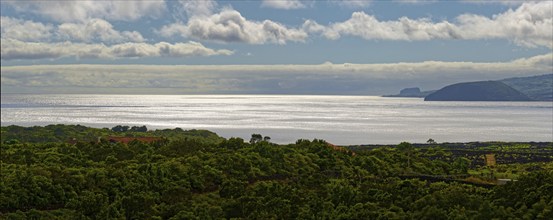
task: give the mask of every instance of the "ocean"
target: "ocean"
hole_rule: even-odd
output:
[[[27,126],[57,124],[77,124],[100,128],[118,125],[140,126],[145,125],[150,129],[163,128],[202,129],[210,130],[224,137],[241,137],[247,140],[253,132],[272,137],[271,141],[277,143],[291,143],[299,139],[323,139],[334,144],[345,145],[368,144],[395,144],[405,141],[424,144],[430,137],[438,142],[501,141],[553,141],[553,103],[549,102],[426,102],[419,98],[389,98],[370,96],[318,96],[296,95],[47,95],[1,94],[1,126],[18,125]]]

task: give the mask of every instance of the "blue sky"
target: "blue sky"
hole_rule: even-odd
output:
[[[136,1],[12,1],[2,0],[1,5],[2,23],[1,38],[2,92],[133,93],[137,90],[147,93],[243,93],[370,94],[389,93],[407,86],[418,86],[433,89],[458,81],[496,79],[552,72],[553,5],[551,1],[418,1],[299,1],[295,0],[243,1],[168,1],[158,0]],[[158,75],[141,71],[136,65],[156,65]],[[96,76],[109,64],[109,73],[99,74],[112,81],[107,84]],[[309,83],[328,85],[322,88]]]

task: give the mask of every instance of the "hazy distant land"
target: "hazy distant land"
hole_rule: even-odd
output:
[[[482,81],[476,82],[460,83],[449,85],[439,90],[426,91],[422,91],[417,87],[402,89],[398,95],[386,95],[383,97],[415,97],[424,98],[429,101],[517,101],[553,101],[553,74],[545,74],[536,76],[511,78],[495,81]]]
[[[532,99],[538,101],[553,101],[553,74],[546,74],[542,75],[527,77],[518,77],[505,79],[500,81],[523,93],[528,96]]]
[[[533,99],[500,81],[481,81],[475,82],[459,83],[447,86],[435,92],[428,95],[423,99],[426,101],[532,101]]]

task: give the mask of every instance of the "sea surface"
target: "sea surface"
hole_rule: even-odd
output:
[[[272,142],[281,143],[291,143],[299,139],[322,139],[335,144],[393,144],[405,141],[423,143],[431,138],[438,142],[499,141],[553,141],[553,103],[549,102],[426,102],[419,98],[389,98],[369,96],[313,96],[279,95],[37,95],[1,94],[1,126],[18,125],[27,126],[57,124],[77,124],[95,127],[112,127],[116,125],[146,125],[149,129],[162,128],[203,129],[211,130],[224,137],[241,137],[247,140],[253,132],[271,137]]]

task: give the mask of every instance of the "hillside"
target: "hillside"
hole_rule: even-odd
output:
[[[527,77],[523,77],[509,78],[500,81],[523,93],[534,100],[541,101],[553,101],[553,74],[546,74],[544,75],[535,76]]]
[[[512,88],[504,83],[497,81],[480,81],[476,82],[472,82],[460,83],[447,86],[425,97],[425,101],[529,101],[533,100],[526,95]]]

